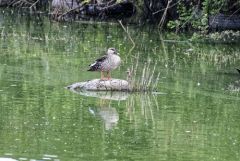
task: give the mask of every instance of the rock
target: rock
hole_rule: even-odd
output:
[[[106,80],[94,79],[95,80],[90,80],[85,82],[81,82],[75,83],[71,85],[66,87],[67,89],[74,90],[79,90],[96,91],[129,91],[130,89],[129,83],[125,80],[117,79]]]

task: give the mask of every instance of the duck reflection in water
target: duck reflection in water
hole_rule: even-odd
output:
[[[117,111],[114,107],[111,107],[111,101],[123,101],[128,99],[129,93],[125,92],[104,91],[98,91],[74,90],[70,90],[73,92],[81,95],[87,97],[94,97],[100,99],[99,106],[100,107],[89,107],[89,112],[96,117],[100,117],[103,120],[104,124],[106,130],[109,130],[115,127],[117,124],[119,120],[119,115]]]
[[[116,109],[110,106],[110,102],[107,100],[105,100],[101,99],[100,102],[100,107],[94,108],[89,107],[89,112],[93,115],[97,117],[100,117],[104,124],[105,131],[106,130],[110,130],[114,128],[118,123],[119,119],[119,115]]]
[[[101,107],[101,108],[96,110],[96,111],[90,108],[89,109],[90,112],[96,116],[100,116],[104,123],[105,130],[109,130],[115,127],[117,124],[119,120],[119,116],[115,108],[109,107]]]

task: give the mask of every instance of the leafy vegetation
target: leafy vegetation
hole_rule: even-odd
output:
[[[131,19],[129,21],[138,23],[142,24],[147,23],[151,23],[158,24],[158,27],[162,27],[179,32],[180,31],[198,30],[206,33],[209,29],[209,17],[220,13],[231,16],[240,14],[240,0],[197,0],[199,1],[193,0],[145,0],[141,1],[135,0],[128,0],[134,3],[137,9],[137,14]],[[16,7],[25,7],[33,9],[40,9],[44,8],[49,12],[48,8],[45,6],[51,6],[52,2],[56,3],[60,3],[62,0],[49,1],[45,0],[11,0],[5,2],[8,5]],[[71,3],[86,4],[91,4],[102,5],[102,3],[109,3],[109,4],[122,2],[122,0],[77,0],[73,1],[69,0],[69,2],[65,1],[61,2],[66,4]],[[4,0],[0,2],[4,4]],[[71,7],[70,10],[74,11]]]
[[[193,3],[196,1],[191,1],[179,0],[179,3],[177,9],[178,14],[178,18],[174,20],[172,20],[167,23],[167,27],[170,29],[175,29],[176,31],[183,30],[195,30],[206,31],[208,28],[208,24],[209,16],[215,15],[219,13],[223,13],[228,15],[239,14],[240,12],[239,8],[240,6],[240,1],[238,0],[218,0],[220,1],[208,0],[198,1],[197,3]]]

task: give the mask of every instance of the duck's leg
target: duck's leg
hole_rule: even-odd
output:
[[[101,73],[101,80],[104,80],[104,74],[102,70]]]
[[[111,79],[111,75],[110,71],[107,71],[107,79],[110,80]]]
[[[101,72],[101,80],[107,80],[107,77],[106,79],[102,70]]]

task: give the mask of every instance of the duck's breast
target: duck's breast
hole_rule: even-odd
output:
[[[117,55],[111,55],[102,63],[101,68],[103,71],[109,71],[115,69],[120,65],[121,61],[120,57]]]
[[[111,58],[111,63],[112,69],[115,69],[120,65],[121,61],[120,57],[117,55],[113,55]]]

